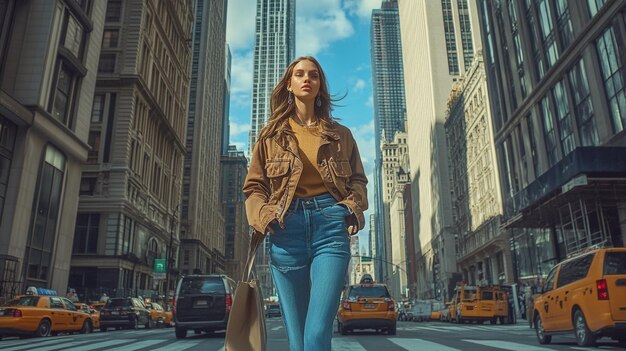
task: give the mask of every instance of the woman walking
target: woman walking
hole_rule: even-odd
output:
[[[249,170],[243,190],[246,197],[246,211],[250,225],[262,233],[269,233],[271,272],[277,291],[291,351],[331,351],[332,327],[350,258],[350,237],[364,227],[363,213],[367,208],[367,181],[356,143],[349,129],[336,122],[331,115],[332,103],[324,73],[317,60],[309,56],[298,58],[288,66],[282,78],[273,91],[270,103],[271,116],[255,144]]]

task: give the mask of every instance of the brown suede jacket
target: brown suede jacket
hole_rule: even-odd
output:
[[[248,174],[243,189],[246,199],[245,205],[249,224],[260,233],[266,233],[268,224],[277,219],[280,226],[284,228],[284,217],[293,199],[298,182],[302,173],[303,165],[299,157],[297,142],[286,120],[272,135],[258,140],[254,147]],[[335,122],[332,129],[322,131],[321,140],[316,166],[329,193],[340,203],[348,207],[354,216],[358,230],[363,229],[365,221],[363,213],[368,207],[367,190],[367,180],[356,143],[349,129]],[[348,224],[352,218],[347,218]]]

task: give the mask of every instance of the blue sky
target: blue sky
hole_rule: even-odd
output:
[[[374,146],[374,116],[372,96],[370,49],[369,43],[371,10],[380,7],[381,0],[296,0],[296,56],[309,55],[315,56],[320,62],[327,76],[331,93],[340,96],[347,95],[335,110],[334,115],[340,118],[340,122],[350,128],[357,142],[369,181],[368,190],[370,209],[365,213],[366,223],[365,229],[359,233],[360,246],[367,246],[369,239],[369,215],[373,209],[373,169],[375,153]],[[256,5],[256,0],[228,0],[227,40],[232,52],[230,118],[230,143],[247,152],[247,139],[250,126],[253,58]]]

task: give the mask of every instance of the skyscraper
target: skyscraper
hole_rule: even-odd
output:
[[[87,145],[98,65],[98,61],[105,18],[106,2],[28,1],[0,1],[0,299],[8,300],[24,292],[27,286],[52,288],[64,295],[68,282],[79,192],[84,190],[81,182],[82,166],[92,151]],[[82,244],[82,249],[92,249],[97,241]]]
[[[511,245],[519,256],[517,270],[520,280],[528,277],[545,275],[553,264],[592,245],[603,244],[623,247],[626,242],[626,182],[623,177],[626,171],[626,86],[625,82],[626,62],[626,2],[617,0],[561,1],[546,0],[499,2],[480,0],[478,13],[485,45],[485,65],[494,119],[495,144],[498,156],[504,207],[504,227],[512,229],[514,233]]]
[[[277,84],[289,63],[295,58],[295,0],[258,0],[257,4],[255,45],[254,56],[252,105],[251,128],[249,134],[249,145],[250,155],[260,132],[269,117],[270,109],[270,98],[273,88]]]
[[[382,177],[384,177],[382,164],[381,145],[383,141],[392,142],[396,132],[404,130],[404,115],[406,107],[404,89],[404,81],[399,17],[397,0],[386,0],[382,2],[381,8],[372,11],[370,40],[371,40],[371,59],[373,90],[376,152],[374,183],[375,187],[375,209],[376,221],[375,234],[378,249],[377,253],[376,268],[377,280],[383,281],[389,277],[388,268],[385,262],[390,262],[390,233],[388,219],[388,210],[385,210],[385,201]]]
[[[286,68],[295,57],[295,0],[257,0],[256,29],[256,34],[254,56],[251,128],[249,134],[249,150],[251,154],[258,135],[268,119],[270,111],[270,99],[273,89],[280,79]],[[265,297],[274,295],[269,266],[269,245],[264,244],[257,255],[257,273]]]
[[[165,259],[178,245],[177,227],[183,177],[184,141],[189,83],[190,48],[185,39],[190,37],[193,21],[193,2],[189,0],[174,3],[134,0],[107,0],[96,88],[93,101],[88,139],[91,149],[83,166],[69,285],[88,300],[96,299],[104,291],[110,296],[150,295],[163,292],[165,277],[154,277],[154,259]],[[165,23],[171,23],[176,30],[167,31]]]
[[[415,241],[418,298],[450,298],[446,295],[450,290],[456,268],[455,256],[451,254],[455,250],[454,241],[445,129],[444,124],[448,97],[453,84],[471,63],[474,51],[480,50],[481,43],[475,11],[470,11],[469,6],[473,4],[470,0],[399,0],[399,9],[403,50],[407,105],[407,125],[410,166],[411,193]]]
[[[225,273],[224,248],[224,221],[220,196],[220,167],[224,112],[225,51],[226,13],[226,0],[195,0],[195,18],[192,39],[190,95],[189,96],[189,116],[186,126],[186,155],[184,165],[183,192],[181,214],[181,242],[179,266],[183,275],[196,272],[209,273]]]

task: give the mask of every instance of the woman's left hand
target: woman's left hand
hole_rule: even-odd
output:
[[[351,214],[345,218],[346,225],[346,229],[349,235],[353,235],[357,233],[358,232],[358,228],[357,219],[355,214]]]

